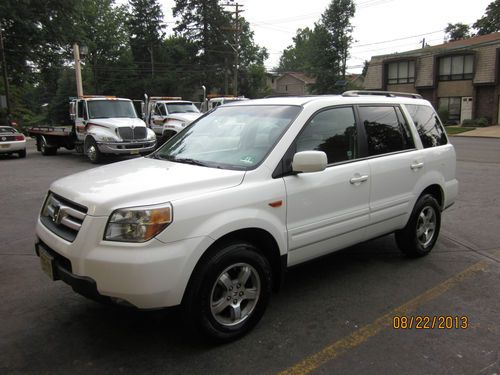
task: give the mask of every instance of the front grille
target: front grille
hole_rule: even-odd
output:
[[[145,127],[137,127],[133,128],[129,127],[124,127],[122,128],[118,128],[118,132],[120,136],[123,140],[139,140],[146,139],[147,135],[147,128]]]
[[[40,217],[43,224],[50,230],[67,241],[72,242],[74,241],[79,231],[86,216],[87,208],[77,204],[59,196],[49,192],[43,207]]]

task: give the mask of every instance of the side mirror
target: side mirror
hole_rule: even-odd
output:
[[[321,151],[303,151],[295,154],[293,158],[292,165],[292,170],[295,172],[301,172],[305,173],[318,172],[325,170],[327,165],[327,156],[325,152]]]

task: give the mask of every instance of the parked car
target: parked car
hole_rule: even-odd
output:
[[[18,154],[19,158],[23,158],[26,157],[26,140],[24,135],[14,128],[10,126],[0,126],[0,154]]]
[[[442,211],[454,203],[459,188],[455,175],[456,155],[431,104],[415,95],[406,97],[391,93],[348,92],[341,96],[273,98],[228,104],[217,108],[188,127],[150,156],[85,171],[56,181],[51,186],[38,219],[36,251],[40,257],[42,267],[53,280],[62,279],[77,292],[94,299],[150,309],[181,305],[187,318],[201,333],[218,342],[234,340],[252,329],[262,317],[274,289],[278,289],[287,268],[373,238],[395,232],[396,243],[404,253],[414,257],[429,255],[439,237]]]

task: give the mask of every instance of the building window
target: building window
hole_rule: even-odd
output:
[[[461,97],[443,97],[439,99],[439,112],[445,112],[447,115],[447,123],[456,123],[456,124],[460,123],[461,101]]]
[[[390,84],[415,83],[415,61],[400,61],[398,62],[388,63],[388,76],[387,83]]]
[[[467,80],[473,78],[473,67],[474,55],[459,55],[457,56],[453,56],[443,57],[439,59],[439,80],[443,81],[456,80]]]

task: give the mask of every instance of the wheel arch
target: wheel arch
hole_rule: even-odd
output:
[[[444,208],[444,192],[442,188],[439,184],[432,184],[424,189],[418,198],[417,201],[423,196],[427,194],[429,194],[433,196],[437,201],[442,211]]]
[[[186,295],[192,284],[194,277],[206,260],[213,256],[219,249],[225,245],[236,242],[247,242],[252,244],[258,249],[260,254],[266,258],[269,262],[271,267],[273,279],[273,290],[278,291],[282,284],[285,275],[287,262],[287,255],[281,255],[277,241],[268,231],[260,228],[246,228],[230,232],[217,239],[202,255],[198,260],[191,274],[183,295],[182,301],[184,301]]]

